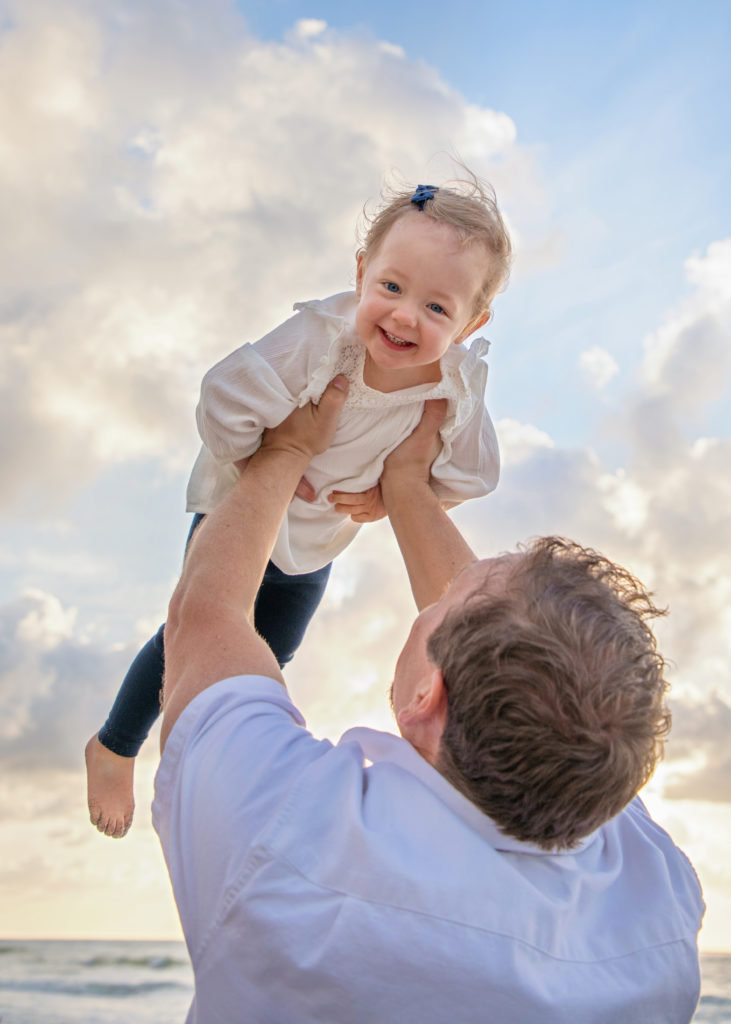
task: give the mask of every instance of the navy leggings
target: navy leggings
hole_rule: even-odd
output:
[[[301,643],[308,625],[323,596],[330,573],[331,564],[308,574],[287,575],[269,561],[255,602],[254,623],[257,631],[269,645],[280,667],[288,663]],[[164,624],[139,652],[127,672],[106,722],[98,734],[99,741],[116,754],[127,757],[136,757],[160,711],[160,703],[164,665]],[[195,530],[204,517],[196,512],[186,544],[186,551]]]

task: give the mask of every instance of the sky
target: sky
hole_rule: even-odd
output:
[[[643,794],[654,815],[692,859],[708,903],[701,948],[731,950],[731,402],[731,237],[729,125],[731,6],[720,2],[506,3],[454,1],[448,5],[159,0],[0,0],[0,643],[0,937],[178,938],[181,933],[149,811],[158,747],[151,736],[137,765],[135,824],[122,842],[101,837],[87,822],[83,744],[100,727],[132,655],[164,618],[188,531],[184,487],[198,448],[194,414],[201,374],[217,359],[282,322],[294,303],[352,288],[360,213],[393,178],[437,184],[453,175],[456,158],[493,183],[514,239],[516,257],[509,286],[494,302],[487,400],[500,440],[504,468],[497,491],[452,513],[476,552],[487,557],[538,534],[558,533],[599,549],[632,569],[670,610],[656,631],[668,665],[674,726],[663,763]],[[314,733],[334,739],[353,724],[394,729],[385,695],[414,607],[388,523],[367,526],[335,566],[328,593],[286,678]]]

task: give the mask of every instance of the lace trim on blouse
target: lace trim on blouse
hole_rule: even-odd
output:
[[[318,401],[330,380],[337,374],[343,374],[349,379],[350,385],[345,407],[356,409],[395,407],[422,402],[428,399],[447,398],[450,407],[447,419],[442,428],[443,436],[458,428],[470,416],[476,397],[474,379],[475,371],[489,348],[489,342],[483,337],[476,338],[469,348],[453,345],[441,360],[442,380],[387,393],[370,388],[363,380],[366,348],[356,336],[350,319],[325,310],[320,299],[294,304],[294,310],[312,314],[322,321],[322,328],[332,336],[327,354],[323,355],[307,386],[299,395],[298,404],[302,406],[311,400]]]

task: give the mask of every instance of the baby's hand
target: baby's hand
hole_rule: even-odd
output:
[[[304,475],[295,489],[295,494],[307,502],[310,503],[314,502],[317,496],[315,489]]]
[[[387,513],[382,499],[380,485],[378,483],[364,492],[352,493],[336,491],[330,493],[328,500],[334,507],[335,511],[350,516],[353,521],[359,523],[374,522],[385,517]]]

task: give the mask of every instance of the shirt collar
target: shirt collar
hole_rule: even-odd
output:
[[[434,768],[428,763],[408,741],[396,735],[363,727],[349,729],[341,738],[340,744],[354,742],[359,745],[365,758],[374,763],[392,763],[416,777],[473,830],[479,834],[496,850],[540,856],[552,856],[575,855],[591,845],[599,833],[594,831],[570,849],[545,850],[533,843],[522,841],[507,835],[485,814],[473,803],[455,788]]]

